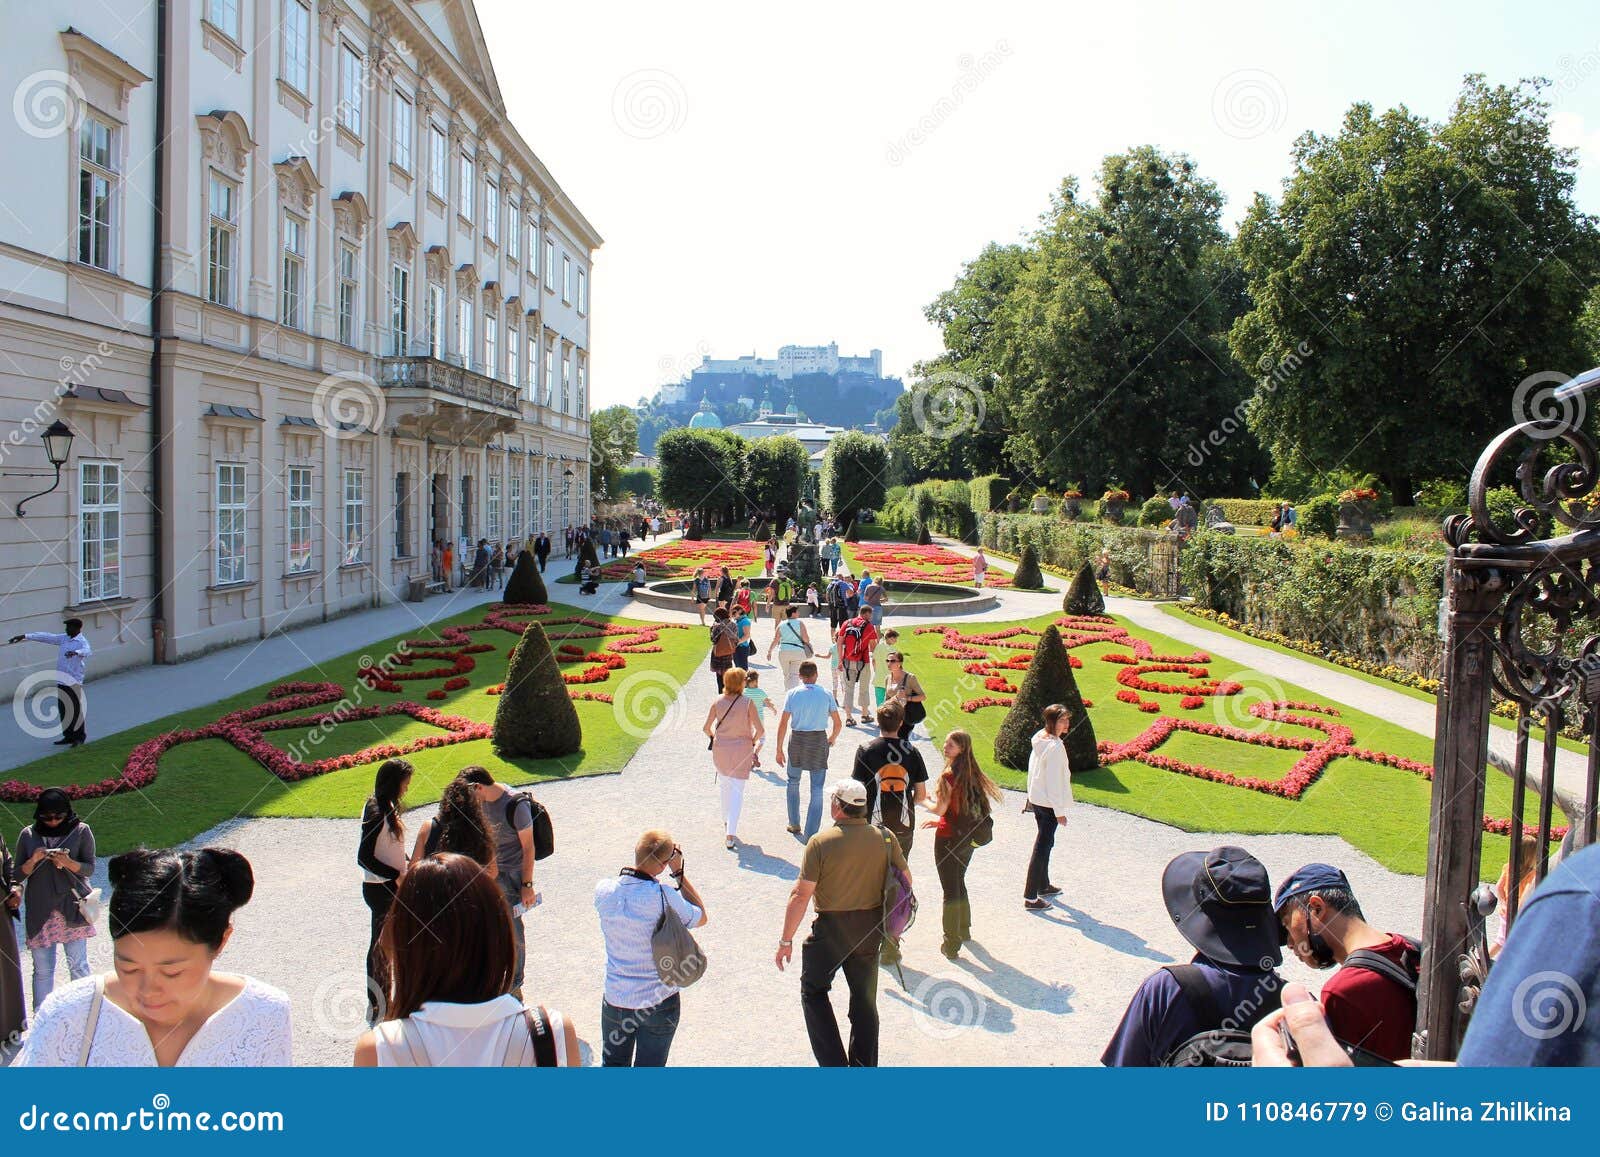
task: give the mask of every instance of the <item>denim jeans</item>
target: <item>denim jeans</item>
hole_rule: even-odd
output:
[[[1049,863],[1059,825],[1057,814],[1051,809],[1033,805],[1033,815],[1037,825],[1037,834],[1028,866],[1025,887],[1025,899],[1037,899],[1042,890],[1051,887],[1049,879]]]
[[[680,1020],[681,998],[675,993],[654,1007],[639,1009],[620,1009],[603,1000],[602,1009],[602,1067],[664,1067]]]
[[[35,1012],[54,989],[57,946],[30,949],[32,961],[32,1007]],[[70,980],[78,980],[90,975],[87,953],[87,940],[81,939],[66,942],[61,946],[65,952]]]
[[[824,784],[827,769],[800,769],[791,765],[786,768],[787,774],[787,803],[789,826],[800,827],[799,809],[801,776],[808,773],[810,777],[810,797],[803,833],[808,839],[820,829]]]

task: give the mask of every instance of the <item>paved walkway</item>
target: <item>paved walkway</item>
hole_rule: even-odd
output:
[[[906,943],[905,981],[881,971],[882,1061],[885,1065],[1094,1065],[1136,987],[1148,971],[1191,954],[1165,912],[1158,886],[1163,865],[1179,852],[1229,843],[1242,844],[1263,859],[1275,880],[1307,861],[1334,861],[1347,869],[1369,915],[1381,924],[1415,934],[1421,928],[1422,880],[1389,872],[1335,837],[1194,835],[1117,811],[1076,807],[1054,855],[1053,880],[1066,891],[1048,913],[1025,912],[1020,902],[1034,827],[1017,793],[1008,793],[996,812],[996,841],[976,854],[969,874],[975,939],[956,964],[939,956],[940,900],[929,831],[919,831],[910,861],[922,907]],[[633,843],[645,828],[665,825],[686,850],[689,872],[706,899],[711,922],[697,934],[711,962],[707,978],[685,993],[683,1021],[671,1059],[678,1065],[810,1065],[795,968],[779,974],[772,959],[803,845],[785,831],[784,789],[771,760],[748,782],[738,851],[724,851],[715,783],[701,728],[712,697],[710,679],[695,677],[622,774],[543,784],[537,792],[553,813],[558,852],[537,868],[544,904],[527,919],[527,996],[570,1014],[592,1060],[598,1037],[604,949],[592,903],[593,886],[629,862]],[[253,819],[226,824],[195,842],[235,847],[250,858],[257,874],[256,898],[236,915],[236,931],[218,966],[250,974],[288,990],[294,1003],[296,1063],[346,1065],[361,1022],[367,918],[354,859],[359,827],[355,820]],[[847,729],[832,757],[833,774],[846,775],[854,748],[874,732]],[[94,968],[110,967],[110,940],[103,933],[90,942]],[[406,817],[411,832],[432,810],[424,808]],[[1313,975],[1292,963],[1286,973],[1309,982]],[[835,1004],[844,1020],[843,980],[835,988]],[[777,671],[758,663],[766,679],[779,684]]]

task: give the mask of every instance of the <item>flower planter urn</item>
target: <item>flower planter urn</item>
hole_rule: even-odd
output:
[[[1081,518],[1082,512],[1082,508],[1081,501],[1077,499],[1065,499],[1062,511],[1068,519],[1075,521]]]
[[[1030,508],[1032,513],[1038,515],[1049,514],[1051,507],[1051,501],[1047,496],[1041,495],[1037,495],[1032,499]]]
[[[1339,522],[1336,533],[1339,538],[1361,539],[1370,538],[1372,534],[1373,503],[1365,500],[1342,502],[1339,509]]]
[[[1102,502],[1101,511],[1102,515],[1105,520],[1114,524],[1122,524],[1127,504],[1124,500],[1116,499],[1107,499]]]

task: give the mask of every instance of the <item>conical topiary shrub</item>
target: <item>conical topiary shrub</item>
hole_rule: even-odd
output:
[[[1036,549],[1030,544],[1024,546],[1012,582],[1013,587],[1028,590],[1038,590],[1043,588],[1044,582],[1040,568]]]
[[[527,550],[520,552],[504,590],[503,601],[508,604],[527,605],[540,605],[548,603],[548,593],[532,552]]]
[[[1066,740],[1070,769],[1074,774],[1092,769],[1099,765],[1095,736],[1058,629],[1052,624],[1040,637],[1034,656],[1014,701],[996,736],[994,750],[998,763],[1017,770],[1026,770],[1031,752],[1031,737],[1042,727],[1043,709],[1054,702],[1067,706],[1072,721]]]
[[[1105,602],[1090,564],[1086,560],[1071,583],[1065,596],[1063,605],[1066,613],[1074,615],[1097,615],[1105,613]]]
[[[599,565],[599,561],[595,546],[592,540],[584,542],[580,547],[576,561],[574,574],[581,577],[585,568]]]
[[[583,746],[579,718],[542,625],[530,621],[510,657],[505,685],[498,701],[492,741],[497,752],[506,757],[548,758],[575,754]]]
[[[927,524],[924,522],[919,522],[915,538],[915,544],[921,546],[931,545],[931,538]]]
[[[859,524],[857,520],[852,520],[849,525],[845,537],[845,541],[851,543],[857,543],[860,541],[859,532]]]

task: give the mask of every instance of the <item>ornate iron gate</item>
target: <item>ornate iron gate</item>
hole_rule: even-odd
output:
[[[1494,907],[1492,891],[1480,885],[1485,790],[1489,764],[1491,688],[1519,707],[1512,766],[1511,879],[1521,879],[1520,832],[1524,830],[1531,727],[1544,728],[1537,761],[1538,817],[1538,879],[1547,872],[1557,773],[1557,734],[1570,721],[1581,721],[1590,744],[1581,803],[1570,816],[1569,848],[1595,842],[1600,757],[1600,633],[1577,639],[1581,624],[1600,621],[1600,510],[1586,501],[1600,493],[1600,451],[1584,427],[1586,394],[1600,388],[1600,370],[1590,370],[1548,398],[1559,417],[1522,422],[1491,441],[1474,468],[1469,489],[1469,513],[1445,520],[1447,546],[1442,684],[1438,702],[1423,936],[1425,947],[1414,1054],[1424,1059],[1453,1060],[1489,967],[1484,922]],[[1486,497],[1495,467],[1514,462],[1522,502],[1511,528],[1493,523]],[[1553,464],[1544,454],[1561,442],[1572,460]],[[1506,918],[1515,921],[1518,889],[1512,884]],[[1543,539],[1544,527],[1553,524],[1572,533]]]

